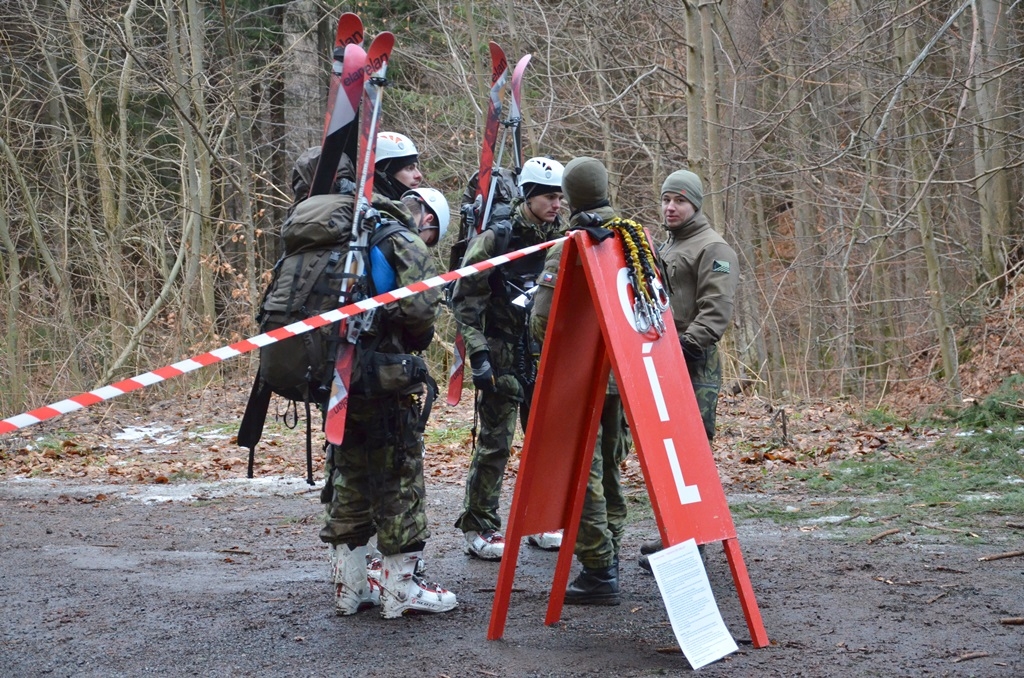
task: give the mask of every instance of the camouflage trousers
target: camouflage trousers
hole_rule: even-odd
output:
[[[466,489],[462,512],[454,526],[464,532],[495,530],[500,529],[499,502],[505,469],[510,456],[517,418],[517,412],[523,401],[523,392],[519,383],[512,374],[497,378],[496,389],[493,393],[479,392],[477,408],[479,426],[477,439],[466,481]]]
[[[328,445],[328,482],[334,488],[325,514],[326,522],[319,535],[322,541],[333,544],[363,545],[377,533],[377,548],[385,555],[393,555],[423,544],[430,536],[424,507],[423,440],[416,423],[418,407],[411,397],[396,397],[371,399],[350,397],[343,442],[338,446]]]
[[[631,440],[624,416],[621,398],[618,394],[608,393],[605,398],[575,546],[575,554],[582,565],[593,569],[610,567],[618,555],[627,515],[626,500],[620,482],[620,465],[630,450]]]
[[[686,358],[688,372],[708,440],[712,440],[715,433],[717,404],[722,382],[722,365],[717,345],[713,345],[704,351],[703,359]]]

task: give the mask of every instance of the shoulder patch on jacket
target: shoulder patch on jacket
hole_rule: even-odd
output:
[[[712,272],[725,273],[730,273],[731,269],[730,262],[722,260],[713,260]]]
[[[537,284],[541,284],[554,287],[557,273],[549,272],[543,272]]]

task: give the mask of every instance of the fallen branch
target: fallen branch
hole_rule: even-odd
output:
[[[1001,559],[1024,556],[1024,550],[1019,551],[1015,551],[1002,553],[979,557],[977,561],[981,562],[992,561]]]
[[[1002,618],[998,621],[1002,624],[1007,625],[1024,625],[1024,617],[1009,617],[1007,618]]]
[[[940,565],[930,568],[926,567],[925,569],[931,569],[935,571],[943,571],[955,573],[960,574],[966,574],[966,571]]]
[[[1007,521],[1005,524],[1007,527],[1019,529],[1024,529],[1024,523],[1016,523]]]
[[[243,555],[251,555],[251,551],[244,550],[238,547],[232,547],[216,551],[220,553],[225,553]]]
[[[969,660],[987,657],[990,656],[990,653],[981,651],[977,651],[975,652],[971,652],[961,655],[953,661],[954,663]]]
[[[931,529],[939,531],[962,534],[966,534],[972,537],[976,538],[980,537],[977,534],[966,530],[961,530],[926,524],[926,523],[915,521],[908,521],[913,524]]]
[[[941,592],[941,593],[937,595],[926,601],[926,604],[931,604],[939,600],[949,594],[947,593],[949,592]]]
[[[894,529],[887,530],[867,539],[866,542],[867,544],[871,544],[884,538],[898,533],[901,531],[897,528],[892,528]]]

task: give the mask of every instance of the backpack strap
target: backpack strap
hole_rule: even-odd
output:
[[[306,481],[309,486],[314,486],[312,463],[312,425],[311,408],[309,399],[305,399],[306,427],[306,456],[307,474]]]
[[[256,446],[261,438],[272,393],[270,388],[257,373],[237,435],[237,444],[241,447],[247,447],[249,451],[247,478],[253,478],[254,455]]]
[[[380,227],[376,229],[369,239],[368,245],[368,249],[371,250],[375,247],[379,246],[385,239],[399,232],[405,231],[408,232],[408,228],[403,224],[389,219],[384,221]]]
[[[388,219],[383,221],[370,237],[364,254],[367,278],[370,284],[371,294],[381,293],[390,290],[378,288],[394,286],[394,271],[388,261],[384,250],[381,246],[391,237],[398,234],[405,234],[412,238],[407,225]],[[375,274],[373,268],[374,251],[378,251],[378,263],[385,265],[390,272],[391,279],[385,276],[389,275],[383,271],[379,271]]]

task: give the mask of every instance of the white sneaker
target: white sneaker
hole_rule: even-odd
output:
[[[407,613],[438,613],[453,610],[457,605],[456,595],[435,583],[428,583],[414,573],[421,552],[385,556],[382,561],[381,602],[381,616],[386,619],[398,618]]]
[[[498,561],[502,558],[505,544],[503,535],[499,532],[494,530],[488,530],[484,532],[470,531],[465,533],[466,544],[465,553],[485,560]]]
[[[559,550],[562,544],[563,530],[556,530],[558,531],[545,532],[529,535],[527,539],[529,544],[542,550],[555,551]]]
[[[335,546],[335,558],[336,562],[334,583],[335,587],[335,610],[338,615],[347,616],[380,605],[381,586],[379,581],[368,576],[366,566],[367,546],[362,546],[351,550],[345,544]]]

